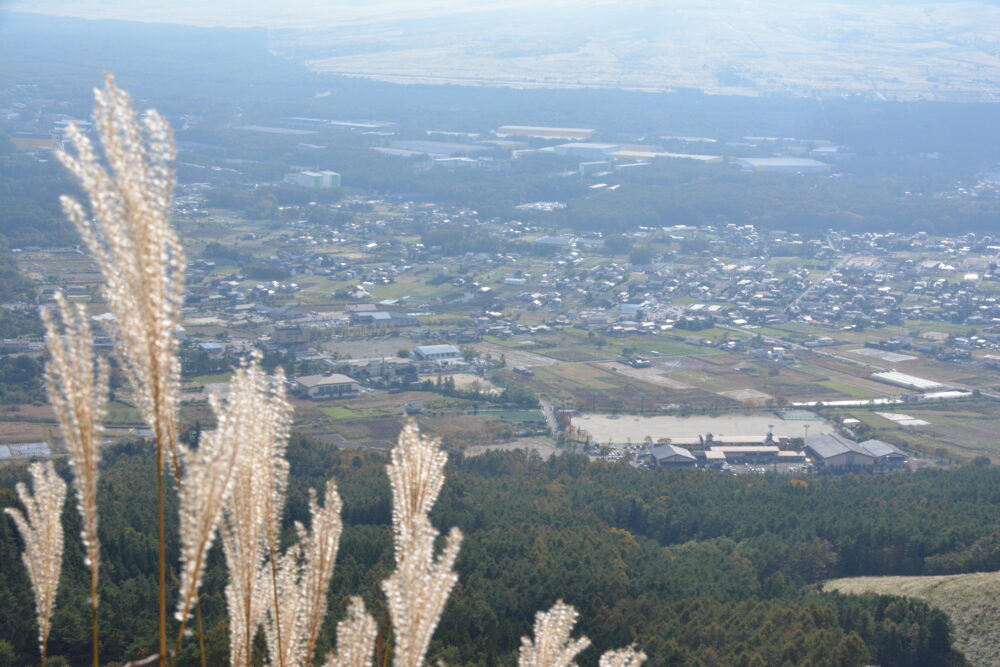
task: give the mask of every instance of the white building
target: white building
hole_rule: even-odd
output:
[[[285,179],[286,182],[303,187],[317,189],[327,189],[341,186],[341,178],[339,172],[328,171],[304,171],[287,175]]]
[[[590,160],[600,160],[621,149],[621,145],[617,144],[605,143],[575,142],[556,146],[552,149],[558,154],[583,158]]]
[[[591,138],[595,132],[595,129],[583,128],[569,128],[537,126],[505,125],[496,130],[497,136],[521,136],[537,138],[558,139],[573,139],[578,140]]]
[[[300,377],[295,380],[295,390],[313,399],[320,399],[337,398],[355,395],[359,393],[359,383],[346,375],[338,374],[331,374],[327,375],[313,375]]]
[[[413,357],[419,360],[430,361],[447,361],[457,359],[462,359],[462,353],[460,349],[450,344],[440,344],[436,345],[427,345],[417,346],[412,349]]]
[[[746,171],[789,173],[822,173],[830,171],[830,165],[819,161],[805,158],[777,157],[773,158],[740,158],[735,161]]]
[[[935,381],[902,373],[893,370],[891,371],[872,373],[872,378],[876,380],[910,389],[921,391],[926,391],[944,388],[943,384]]]

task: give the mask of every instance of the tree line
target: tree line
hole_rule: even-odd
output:
[[[710,475],[699,471],[643,471],[569,454],[547,460],[522,452],[493,452],[471,459],[454,455],[433,519],[437,526],[458,525],[467,536],[457,567],[461,577],[433,641],[431,656],[456,665],[505,665],[515,660],[519,637],[529,633],[535,610],[551,606],[557,593],[581,611],[580,630],[601,646],[637,643],[656,665],[964,665],[966,661],[952,645],[948,617],[920,601],[884,596],[845,596],[818,591],[817,582],[833,576],[967,572],[1000,568],[1000,471],[971,469],[903,475],[802,479]],[[156,642],[154,506],[149,446],[134,441],[107,449],[100,487],[103,583],[101,655],[117,662],[150,654]],[[360,589],[379,623],[386,624],[386,611],[376,583],[393,567],[389,490],[381,452],[341,450],[297,435],[290,444],[289,522],[307,515],[307,489],[334,475],[344,499],[345,532],[328,600],[331,608],[321,639],[320,654],[328,647],[349,595]],[[0,559],[9,565],[0,584],[0,664],[32,664],[36,654],[30,590],[18,557],[20,545],[13,525],[0,520]],[[64,578],[50,642],[51,664],[80,664],[89,655],[85,572],[80,545],[68,540]],[[223,562],[217,547],[210,556],[202,601],[209,663],[227,656]],[[21,467],[9,466],[0,471],[0,506],[14,505],[13,483],[26,475]],[[67,535],[79,530],[79,517],[68,503],[64,516]],[[190,645],[178,664],[197,665],[196,647]],[[176,524],[169,527],[170,553],[176,553]],[[597,654],[585,653],[582,664],[595,664]]]

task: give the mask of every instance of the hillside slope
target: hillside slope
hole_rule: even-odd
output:
[[[850,594],[872,593],[890,595],[901,595],[921,599],[945,611],[952,620],[956,645],[965,653],[967,659],[974,665],[986,667],[1000,664],[1000,625],[997,621],[1000,616],[1000,573],[973,573],[967,574],[940,576],[920,576],[858,577],[831,580],[824,585],[825,590],[833,590]]]

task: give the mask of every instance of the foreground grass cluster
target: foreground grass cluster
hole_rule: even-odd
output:
[[[221,537],[228,579],[225,589],[230,664],[312,665],[342,530],[341,505],[334,480],[327,480],[322,504],[314,488],[308,491],[309,526],[296,523],[294,540],[281,539],[290,473],[286,453],[292,411],[284,395],[284,376],[267,376],[255,355],[234,372],[228,398],[211,400],[218,427],[192,447],[178,437],[180,366],[177,335],[183,298],[184,253],[169,220],[173,182],[174,143],[167,122],[154,111],[137,120],[129,96],[108,77],[106,88],[96,92],[95,122],[101,141],[101,154],[76,126],[70,130],[76,154],[59,153],[59,159],[81,183],[90,207],[64,196],[61,205],[100,267],[105,283],[104,295],[116,322],[113,331],[117,356],[135,390],[140,411],[155,437],[158,651],[142,663],[176,664],[191,616],[195,615],[202,663],[206,664],[199,600],[207,561],[217,534]],[[413,667],[423,664],[431,639],[458,576],[453,568],[463,535],[452,528],[441,551],[429,515],[444,482],[445,453],[412,424],[403,429],[388,469],[392,490],[395,569],[382,583],[391,626],[393,663]],[[50,361],[46,374],[47,389],[68,446],[89,574],[93,666],[99,665],[100,544],[98,534],[99,437],[107,392],[107,364],[94,356],[86,309],[57,298],[58,317],[45,316]],[[27,512],[8,508],[25,542],[24,560],[35,597],[43,666],[57,596],[64,545],[61,510],[67,488],[51,462],[31,466],[32,489],[18,485],[18,495]],[[536,618],[534,638],[523,638],[519,664],[532,667],[569,665],[590,641],[570,638],[577,612],[560,601]],[[337,630],[337,647],[322,660],[328,666],[371,665],[380,628],[359,597],[353,597]],[[179,567],[168,567],[166,506],[171,482],[177,498],[179,521]],[[646,656],[630,648],[602,655],[602,666],[640,665]],[[175,641],[168,642],[168,596],[174,590]],[[168,569],[177,584],[168,587]]]

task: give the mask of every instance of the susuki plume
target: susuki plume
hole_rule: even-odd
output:
[[[169,221],[174,178],[170,164],[176,155],[169,124],[154,111],[148,111],[140,122],[133,111],[130,96],[118,87],[109,73],[104,90],[95,90],[95,123],[104,156],[97,155],[89,138],[73,123],[68,130],[76,155],[60,151],[56,156],[79,181],[88,198],[90,213],[73,197],[61,197],[63,211],[73,223],[101,271],[105,283],[104,294],[116,322],[112,329],[117,353],[133,387],[140,412],[152,428],[156,442],[159,656],[161,666],[167,664],[166,630],[166,540],[164,458],[168,456],[179,479],[182,454],[177,435],[177,415],[181,372],[177,334],[183,297],[184,260],[182,246]]]
[[[308,530],[297,524],[297,530],[304,555],[303,575],[300,586],[303,596],[302,614],[305,620],[305,644],[304,657],[306,661],[311,661],[320,630],[327,610],[327,595],[334,568],[342,527],[341,514],[341,502],[334,480],[328,480],[324,494],[325,504],[320,506],[314,489],[310,489],[310,510],[311,522]]]
[[[458,579],[453,567],[462,539],[461,532],[455,527],[449,532],[443,552],[436,556],[435,541],[439,533],[430,522],[429,513],[443,485],[446,456],[437,441],[421,436],[415,424],[409,422],[401,432],[398,444],[392,451],[388,471],[393,494],[393,524],[397,570],[383,583],[393,624],[395,665],[402,667],[416,667],[422,664],[431,638],[451,591]]]
[[[181,553],[182,568],[176,617],[181,622],[186,620],[198,594],[208,552],[214,541],[224,505],[231,493],[233,474],[244,451],[246,426],[255,408],[256,378],[248,368],[240,368],[233,375],[230,398],[224,403],[218,395],[212,395],[209,400],[217,421],[217,429],[203,435],[196,450],[185,452],[184,483],[179,498]]]
[[[534,626],[534,640],[523,636],[519,657],[519,667],[568,667],[575,664],[575,656],[590,645],[590,640],[584,637],[575,640],[570,637],[578,616],[574,608],[559,600],[548,612],[538,611]]]
[[[147,112],[140,123],[132,108],[130,98],[108,74],[105,89],[96,91],[95,122],[109,171],[104,166],[88,137],[74,124],[68,130],[76,154],[57,152],[58,159],[80,182],[88,197],[91,217],[77,200],[66,195],[60,199],[65,213],[74,224],[99,267],[105,282],[105,295],[115,319],[116,348],[133,385],[141,411],[178,469],[181,462],[175,433],[180,374],[177,336],[183,292],[184,259],[181,245],[169,219],[174,179],[170,164],[174,157],[173,140],[168,123],[154,111]]]
[[[91,330],[85,306],[68,304],[60,291],[55,296],[62,327],[53,319],[48,309],[43,309],[41,313],[45,327],[47,347],[50,357],[45,370],[45,381],[49,399],[60,425],[74,473],[73,483],[77,493],[77,504],[83,523],[82,536],[87,564],[91,572],[92,587],[96,589],[99,566],[100,545],[97,529],[97,488],[100,453],[99,442],[108,390],[108,366],[103,358],[97,360],[95,372]]]
[[[537,612],[534,628],[534,639],[523,637],[519,657],[519,667],[570,667],[576,665],[575,657],[592,644],[587,637],[572,639],[571,634],[578,616],[575,608],[559,599],[548,612]],[[646,655],[630,647],[606,652],[600,659],[600,667],[638,667],[646,660]]]
[[[609,651],[602,655],[599,662],[599,667],[639,667],[646,659],[646,654],[641,651],[636,651],[633,647],[622,649]]]
[[[377,635],[377,627],[373,618],[367,613],[362,599],[356,596],[351,598],[345,617],[337,625],[337,652],[328,656],[324,667],[371,667],[374,645]]]
[[[26,513],[14,508],[5,508],[5,512],[13,519],[25,543],[22,559],[27,569],[35,598],[42,664],[45,665],[45,654],[60,576],[64,543],[61,517],[67,489],[66,483],[56,473],[50,460],[44,463],[34,463],[28,468],[32,478],[32,492],[28,491],[22,482],[17,484],[16,491]]]
[[[250,364],[237,370],[232,379],[227,421],[232,423],[234,436],[242,440],[244,451],[233,470],[232,491],[224,507],[221,529],[225,557],[229,572],[226,596],[229,615],[231,665],[249,664],[254,636],[269,602],[262,592],[264,587],[271,596],[273,587],[263,583],[266,558],[277,553],[277,540],[287,484],[288,465],[284,457],[290,423],[291,409],[284,395],[284,376],[279,373],[273,380],[260,368],[258,356]]]
[[[326,505],[320,505],[314,489],[310,489],[310,509],[311,523],[308,529],[296,522],[298,541],[279,559],[275,579],[278,590],[269,603],[264,626],[271,662],[280,665],[302,665],[311,663],[316,641],[327,609],[327,595],[335,561],[342,525],[340,516],[341,504],[334,481],[330,479],[325,490]]]

